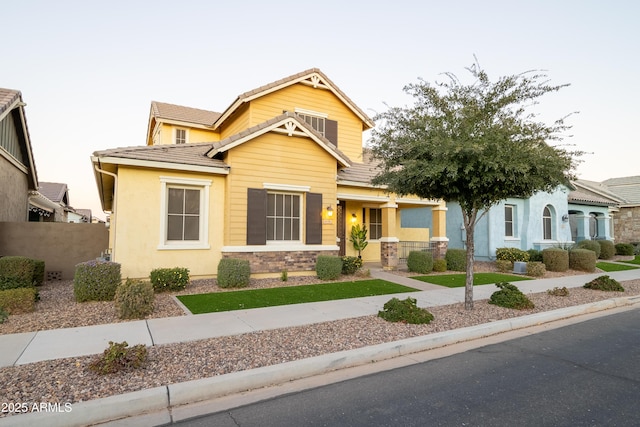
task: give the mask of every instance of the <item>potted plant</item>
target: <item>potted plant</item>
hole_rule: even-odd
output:
[[[350,241],[352,242],[354,249],[358,251],[358,258],[362,259],[361,258],[361,252],[366,248],[368,244],[367,239],[367,229],[365,224],[361,228],[359,224],[355,224],[357,225],[352,226],[351,230]]]

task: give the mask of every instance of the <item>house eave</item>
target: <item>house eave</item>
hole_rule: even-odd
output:
[[[207,166],[155,161],[135,159],[115,157],[110,156],[104,157],[92,156],[91,158],[93,163],[109,164],[140,167],[144,168],[161,169],[175,170],[191,172],[196,172],[211,173],[221,175],[229,175],[229,167]]]

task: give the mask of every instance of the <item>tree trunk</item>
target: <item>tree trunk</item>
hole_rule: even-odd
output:
[[[473,290],[474,268],[474,241],[475,219],[476,215],[472,214],[471,216],[463,215],[464,224],[466,235],[465,244],[466,242],[466,270],[465,293],[465,310],[473,310]]]

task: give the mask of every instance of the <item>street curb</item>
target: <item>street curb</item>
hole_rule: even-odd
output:
[[[209,400],[232,394],[275,385],[307,377],[311,377],[333,371],[371,363],[484,337],[577,316],[640,303],[640,295],[612,299],[509,319],[479,325],[351,350],[344,351],[213,377],[190,381],[73,404],[71,412],[37,412],[0,418],[0,426],[30,427],[35,424],[45,423],[49,426],[80,426],[108,422],[160,411],[166,412],[168,417],[173,407]]]

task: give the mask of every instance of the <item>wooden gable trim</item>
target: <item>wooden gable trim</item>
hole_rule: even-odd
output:
[[[347,158],[342,156],[339,152],[334,151],[322,140],[313,132],[308,129],[306,125],[293,113],[286,113],[281,119],[272,121],[272,123],[266,122],[253,128],[253,131],[248,131],[244,136],[242,131],[236,139],[227,143],[221,144],[216,148],[209,151],[206,155],[211,158],[220,153],[225,152],[253,139],[270,132],[280,133],[289,136],[296,136],[309,138],[315,142],[328,153],[344,166],[350,167],[351,163]]]

